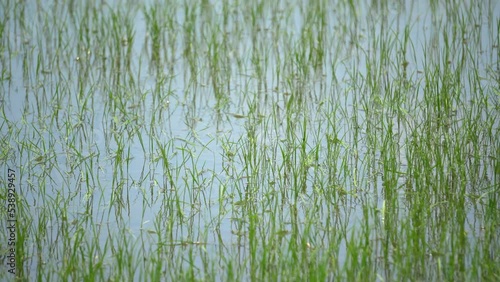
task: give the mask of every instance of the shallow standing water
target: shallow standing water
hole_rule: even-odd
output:
[[[9,1],[2,6],[2,168],[17,170],[18,240],[18,274],[28,277],[81,277],[87,274],[115,278],[155,279],[155,274],[172,279],[269,279],[313,272],[315,264],[328,279],[361,277],[391,279],[410,277],[427,280],[496,277],[499,272],[484,270],[498,262],[494,237],[498,235],[498,118],[498,35],[500,7],[493,2],[445,4],[421,1],[414,3],[325,1],[262,3],[251,1],[125,4],[101,2],[40,4]],[[74,265],[94,265],[95,273],[88,269],[78,274]],[[485,265],[474,265],[475,258],[489,259]]]

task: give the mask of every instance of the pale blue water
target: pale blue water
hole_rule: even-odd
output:
[[[370,178],[364,162],[354,163],[354,159],[364,160],[369,149],[365,134],[353,135],[354,115],[359,124],[366,124],[370,119],[358,103],[372,94],[362,78],[369,77],[368,65],[378,67],[385,51],[369,37],[386,32],[393,45],[401,45],[408,27],[408,54],[396,54],[397,49],[390,45],[389,61],[401,55],[409,62],[406,70],[414,84],[423,83],[426,60],[441,60],[444,67],[446,54],[441,53],[445,33],[451,37],[457,30],[436,28],[447,23],[446,7],[440,7],[434,15],[424,1],[407,1],[402,4],[389,4],[387,13],[377,13],[374,7],[357,7],[357,19],[353,19],[347,5],[326,6],[325,43],[324,65],[319,71],[303,69],[291,62],[300,56],[301,31],[306,27],[308,3],[290,9],[283,1],[257,19],[258,31],[247,25],[251,18],[232,7],[227,27],[222,24],[223,5],[219,2],[212,3],[207,19],[198,14],[193,40],[197,75],[193,74],[188,61],[182,58],[186,47],[182,32],[185,27],[185,8],[181,5],[169,11],[175,31],[165,35],[161,52],[161,67],[156,69],[150,64],[151,38],[143,11],[114,4],[98,6],[100,17],[131,15],[128,22],[134,33],[129,67],[124,66],[128,44],[118,51],[95,40],[94,33],[113,38],[112,30],[119,30],[119,39],[126,37],[126,29],[106,29],[113,23],[82,14],[83,8],[77,5],[73,14],[63,6],[27,4],[25,27],[9,19],[4,32],[3,50],[2,132],[11,148],[0,166],[19,169],[19,192],[33,214],[33,226],[38,226],[38,209],[48,208],[59,214],[58,207],[44,207],[44,198],[61,199],[69,221],[90,218],[88,226],[98,234],[100,244],[105,244],[112,233],[128,231],[132,238],[143,238],[144,250],[154,250],[156,246],[155,219],[160,227],[169,216],[173,219],[172,244],[201,242],[210,256],[239,254],[246,239],[234,234],[239,232],[237,218],[244,217],[238,203],[244,199],[249,180],[269,185],[255,192],[255,204],[261,212],[271,209],[265,191],[278,193],[290,188],[280,180],[285,172],[282,150],[297,144],[290,137],[303,138],[300,126],[292,132],[287,127],[287,104],[292,96],[303,95],[304,114],[291,114],[291,125],[301,124],[306,115],[308,124],[307,153],[313,155],[315,146],[326,148],[327,134],[336,126],[341,158],[335,162],[340,170],[347,162],[351,170],[339,176],[347,194],[340,217],[348,230],[359,225],[363,217],[363,205],[370,204],[381,209],[384,202],[380,177]],[[466,56],[474,56],[476,65],[466,62],[463,77],[477,73],[480,77],[491,77],[498,59],[498,38],[499,4],[482,3],[482,14],[472,14],[463,43],[454,42],[450,59],[462,54],[461,44],[475,45]],[[299,218],[306,219],[310,196],[322,177],[326,177],[327,168],[311,166],[307,173],[306,190],[300,198],[291,199],[292,192],[276,198],[286,207],[299,203]],[[252,171],[241,152],[253,132],[260,154],[265,156]],[[220,73],[215,73],[205,61],[214,52],[229,52],[229,60],[219,67]],[[290,231],[291,212],[281,211],[282,222],[271,223],[271,211],[260,214],[263,222]],[[62,219],[56,216],[45,224],[56,239]],[[12,126],[22,142],[33,142],[32,152],[16,139],[7,137],[8,126]],[[403,144],[412,128],[395,128],[395,137]],[[89,25],[89,42],[79,37],[87,18],[98,23]],[[60,29],[65,34],[60,39],[49,23],[56,12]],[[425,113],[417,111],[408,116],[409,124],[418,123]],[[346,252],[346,240],[339,244],[339,265],[343,264]],[[324,121],[325,113],[341,108],[329,126]],[[3,8],[4,18],[21,12],[17,7]],[[217,101],[214,83],[220,83],[225,100]],[[389,78],[398,77],[395,68],[371,70],[385,72]],[[416,86],[414,102],[423,100],[423,89]],[[122,57],[118,72],[110,72],[118,54]],[[331,217],[325,212],[317,217],[326,226]],[[211,36],[228,46],[209,45]],[[405,167],[404,144],[400,145],[400,161]],[[251,36],[256,32],[270,32],[254,41]],[[279,31],[282,41],[273,42],[273,34]],[[237,154],[229,161],[225,147]],[[123,94],[124,99],[109,101],[119,92]],[[298,158],[301,150],[293,148],[289,152]],[[162,146],[168,154],[165,160],[159,155]],[[327,160],[321,154],[316,162],[323,165]],[[209,19],[221,30],[210,30]],[[371,188],[376,190],[372,197],[364,193]],[[470,229],[478,232],[478,224],[471,223]],[[473,89],[464,78],[464,89]],[[249,115],[261,122],[249,123]],[[489,81],[485,79],[482,87],[488,90]],[[481,4],[463,3],[464,11],[471,5]],[[413,109],[416,105],[401,105],[406,109]],[[109,205],[115,201],[122,201],[123,205]],[[305,82],[297,78],[309,75]],[[36,257],[30,262],[36,267]],[[222,41],[225,32],[229,39]],[[126,27],[126,20],[118,25]],[[181,256],[184,249],[176,249]],[[368,57],[376,61],[367,63]],[[201,264],[199,256],[194,262]]]

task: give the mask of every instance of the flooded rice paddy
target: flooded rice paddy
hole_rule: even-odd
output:
[[[0,124],[2,142],[0,151],[1,187],[0,279],[5,280],[88,281],[387,281],[495,281],[500,279],[500,135],[499,126],[500,104],[500,5],[492,1],[322,1],[244,1],[232,0],[210,1],[6,1],[0,4],[1,75]]]

